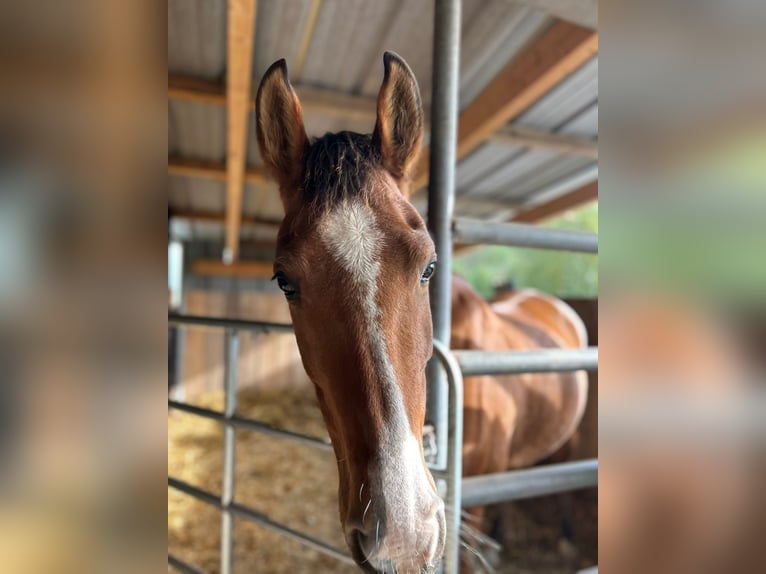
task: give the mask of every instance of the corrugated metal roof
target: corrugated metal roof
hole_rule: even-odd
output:
[[[518,117],[513,124],[557,132],[565,125],[598,102],[598,58],[594,57],[573,73]],[[597,122],[592,132],[583,134],[594,138],[597,134]]]
[[[404,57],[418,78],[425,105],[430,104],[433,0],[410,2],[403,0],[380,0],[372,2],[293,0],[258,0],[253,63],[254,85],[271,63],[284,56],[289,62],[292,82],[375,98],[382,79],[382,53],[392,49]],[[545,13],[505,0],[463,0],[463,11],[459,98],[461,110],[483,90],[496,74],[553,21]],[[457,167],[456,181],[459,199],[495,200],[513,206],[530,201],[530,195],[595,164],[594,160],[489,141],[464,158]],[[171,73],[224,81],[226,65],[226,2],[206,0],[168,0],[168,65]],[[512,122],[516,125],[589,138],[598,137],[598,58],[593,58]],[[226,156],[226,120],[225,107],[172,99],[168,107],[168,155],[223,164]],[[169,203],[176,210],[225,213],[225,185],[220,181],[169,175]],[[247,185],[243,200],[243,215],[278,219],[282,212],[274,184],[259,186]],[[374,127],[367,121],[327,116],[307,111],[305,120],[310,137],[345,129],[367,133]],[[458,215],[491,217],[498,209],[457,201]],[[251,166],[261,165],[251,113],[248,130],[247,163]]]
[[[226,2],[205,0],[168,0],[168,63],[170,72],[210,79],[214,79],[223,75],[225,69],[226,53]]]
[[[203,160],[215,162],[223,162],[226,155],[226,113],[224,107],[207,105],[203,103],[179,100],[170,100],[168,106],[168,139],[169,155],[190,159]]]

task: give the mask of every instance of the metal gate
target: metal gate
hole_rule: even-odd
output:
[[[285,536],[343,562],[353,565],[354,561],[344,550],[333,547],[320,540],[274,520],[256,509],[237,503],[234,498],[235,452],[235,429],[249,430],[295,442],[332,452],[332,443],[314,437],[281,429],[259,421],[237,416],[237,377],[239,350],[239,332],[243,330],[258,334],[293,331],[292,325],[185,315],[169,312],[168,324],[182,327],[204,327],[223,330],[225,335],[224,354],[224,408],[222,412],[196,406],[172,399],[168,399],[168,408],[224,424],[223,462],[221,496],[168,475],[168,486],[221,510],[222,516],[221,529],[220,568],[221,574],[230,574],[233,570],[233,518],[240,518]],[[448,463],[445,468],[434,472],[435,476],[446,480],[447,490],[445,501],[448,530],[448,539],[456,542],[460,524],[460,493],[462,433],[462,377],[454,356],[442,344],[434,342],[434,355],[446,370],[449,383],[449,418],[450,422]],[[168,564],[184,574],[205,574],[198,568],[169,553]]]

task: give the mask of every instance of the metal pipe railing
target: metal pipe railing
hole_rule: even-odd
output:
[[[598,463],[597,458],[575,462],[549,465],[521,470],[470,477],[463,480],[462,487],[462,507],[480,506],[515,500],[526,499],[597,486],[598,479]]]
[[[168,313],[168,323],[178,325],[189,325],[218,328],[230,328],[241,330],[253,331],[259,333],[266,333],[279,332],[292,333],[294,330],[292,325],[259,321],[253,321],[213,317],[187,315],[183,315],[175,313]]]
[[[460,507],[484,504],[513,499],[526,498],[596,485],[597,461],[584,461],[579,468],[573,463],[462,479],[462,376],[576,370],[597,368],[597,348],[577,349],[552,349],[511,352],[460,351],[450,352],[445,344],[434,339],[434,358],[445,367],[449,397],[447,418],[444,424],[448,432],[444,466],[432,470],[435,477],[443,478],[447,484],[445,507],[447,530],[443,567],[446,573],[458,572],[459,562]],[[168,485],[222,510],[221,572],[230,572],[231,563],[232,519],[238,517],[260,525],[349,564],[354,564],[353,559],[343,552],[321,541],[275,521],[251,508],[235,503],[233,499],[233,452],[235,428],[244,428],[330,450],[331,444],[318,438],[276,428],[264,423],[236,416],[236,364],[238,356],[238,329],[260,332],[292,332],[292,326],[270,323],[169,314],[169,323],[226,328],[226,407],[224,413],[170,400],[167,406],[226,424],[224,446],[224,478],[221,497],[168,476]],[[169,555],[169,564],[182,570],[193,567]]]
[[[438,259],[438,270],[431,280],[430,293],[434,340],[449,344],[451,320],[452,239],[451,224],[454,208],[458,105],[461,23],[461,0],[435,0],[434,9],[430,151],[429,160],[428,211],[427,215],[428,227],[433,238]],[[447,385],[442,371],[431,361],[427,369],[427,385],[426,420],[434,426],[436,445],[436,466],[445,467],[448,438],[447,420],[448,416]]]
[[[182,574],[207,574],[206,572],[186,562],[171,554],[168,554],[168,564],[173,568],[178,571]]]
[[[223,422],[226,420],[234,427],[253,431],[283,439],[290,440],[298,443],[328,451],[332,451],[332,443],[328,440],[324,440],[320,438],[278,428],[263,422],[236,416],[226,419],[223,413],[213,410],[171,400],[168,400],[168,407],[176,410],[219,422]]]
[[[575,371],[580,370],[596,370],[598,366],[598,347],[589,347],[582,349],[546,349],[530,351],[489,351],[457,350],[453,352],[461,368],[463,376],[502,375],[529,373]]]
[[[233,516],[230,510],[234,497],[236,430],[230,421],[235,414],[237,406],[237,379],[239,348],[239,332],[232,328],[227,328],[225,334],[224,412],[224,424],[223,464],[221,501],[222,514],[221,521],[221,574],[231,574],[233,567]]]
[[[598,235],[594,233],[543,228],[535,225],[516,223],[496,223],[460,218],[453,220],[453,228],[454,238],[457,243],[472,244],[487,244],[590,253],[596,254],[598,250]]]
[[[302,544],[351,565],[355,564],[353,559],[342,551],[317,539],[295,530],[286,525],[273,520],[264,514],[246,506],[233,502],[224,508],[219,497],[212,493],[172,477],[168,477],[168,483],[170,487],[217,508],[228,511],[232,516],[243,519],[285,536]]]

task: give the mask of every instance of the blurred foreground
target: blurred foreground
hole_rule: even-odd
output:
[[[0,97],[0,550],[4,573],[135,572],[166,568],[166,308],[166,90],[164,5],[149,2],[0,1],[0,63],[4,79]],[[764,4],[734,1],[723,3],[614,3],[603,7],[601,27],[600,309],[601,366],[600,566],[607,572],[766,572],[764,477],[766,274],[766,134],[764,128]]]

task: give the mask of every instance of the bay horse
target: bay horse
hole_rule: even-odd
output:
[[[288,302],[302,362],[314,386],[335,454],[339,473],[339,510],[344,536],[356,563],[366,572],[431,573],[443,554],[445,535],[444,507],[423,457],[422,435],[426,396],[425,366],[432,353],[432,330],[428,285],[436,260],[435,248],[421,217],[409,201],[410,176],[422,147],[424,122],[418,85],[408,65],[395,53],[384,54],[384,77],[377,101],[377,119],[372,135],[343,132],[308,140],[300,102],[290,84],[285,60],[274,63],[263,77],[256,96],[256,133],[263,161],[277,181],[285,214],[278,233],[274,275]]]
[[[303,364],[314,386],[336,457],[339,475],[339,513],[345,539],[356,563],[366,572],[432,573],[443,554],[445,535],[444,506],[424,461],[422,439],[426,393],[425,366],[432,353],[432,325],[427,285],[437,263],[435,249],[424,222],[409,200],[411,174],[422,146],[424,119],[417,81],[406,63],[393,52],[385,52],[384,77],[378,96],[376,122],[372,135],[343,132],[308,140],[299,99],[290,84],[285,60],[274,63],[264,75],[256,96],[256,133],[264,164],[277,181],[285,214],[278,234],[273,276],[287,299]],[[578,392],[560,383],[569,375],[523,375],[505,378],[485,377],[466,379],[464,466],[469,475],[529,465],[562,443],[583,409],[577,405]],[[561,342],[533,309],[540,302],[532,298],[513,302],[505,320],[464,283],[456,282],[453,297],[453,347],[462,348],[503,349],[570,345],[570,341]]]
[[[583,416],[588,392],[588,379],[585,371],[559,373],[534,373],[505,376],[468,377],[464,379],[464,410],[463,475],[471,476],[529,467],[553,455],[572,438]],[[562,301],[534,289],[513,290],[502,294],[491,303],[487,302],[462,278],[454,276],[452,283],[452,305],[451,348],[493,351],[553,348],[582,348],[587,346],[587,333],[583,322],[574,310]],[[470,525],[480,529],[484,514],[483,507],[467,510]]]

